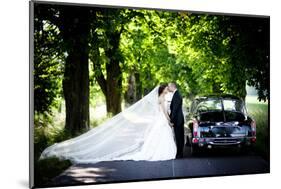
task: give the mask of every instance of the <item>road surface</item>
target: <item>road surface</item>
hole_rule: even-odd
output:
[[[53,183],[50,185],[59,186],[68,185],[104,183],[109,182],[119,182],[143,180],[167,179],[189,177],[197,177],[219,175],[247,174],[268,173],[269,171],[269,163],[259,156],[254,154],[241,155],[235,154],[219,154],[213,155],[207,154],[209,155],[203,155],[196,157],[185,155],[185,158],[165,161],[150,162],[148,161],[123,161],[101,162],[94,164],[78,164],[72,166],[60,175],[53,179]]]

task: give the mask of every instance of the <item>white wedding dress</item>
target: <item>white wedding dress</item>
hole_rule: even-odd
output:
[[[146,96],[131,106],[99,126],[77,137],[53,145],[45,149],[42,153],[40,159],[54,156],[63,159],[67,159],[74,163],[94,163],[102,161],[125,160],[141,160],[154,161],[174,159],[176,155],[176,146],[174,138],[173,129],[170,127],[162,109],[159,104],[158,93],[158,87],[156,87]]]

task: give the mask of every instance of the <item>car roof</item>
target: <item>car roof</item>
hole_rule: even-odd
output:
[[[195,100],[201,101],[209,99],[216,99],[220,98],[227,99],[242,100],[242,99],[234,95],[230,94],[208,94],[206,95],[201,95],[196,97]]]

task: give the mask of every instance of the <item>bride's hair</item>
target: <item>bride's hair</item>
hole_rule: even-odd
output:
[[[160,96],[164,90],[168,85],[169,84],[163,83],[165,84],[161,84],[158,89],[158,96]]]

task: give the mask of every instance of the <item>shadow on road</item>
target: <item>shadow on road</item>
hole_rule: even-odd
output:
[[[199,157],[203,158],[204,157],[208,158],[223,157],[230,157],[249,156],[258,156],[260,155],[254,152],[255,151],[245,149],[245,150],[234,148],[233,149],[229,148],[224,148],[208,149],[200,150],[200,152],[195,154],[192,154],[191,151],[191,147],[189,146],[185,146],[184,151],[184,156],[185,158],[194,157]]]
[[[101,162],[94,164],[79,164],[71,166],[71,167],[59,176],[53,179],[53,186],[59,186],[83,184],[108,183],[109,182],[124,182],[144,180],[173,179],[176,178],[188,178],[195,177],[214,176],[231,175],[248,174],[269,173],[269,163],[259,156],[251,152],[246,154],[236,153],[233,151],[215,151],[206,151],[196,156],[191,156],[187,148],[185,151],[185,157],[181,159],[170,160],[166,161],[121,161]]]

